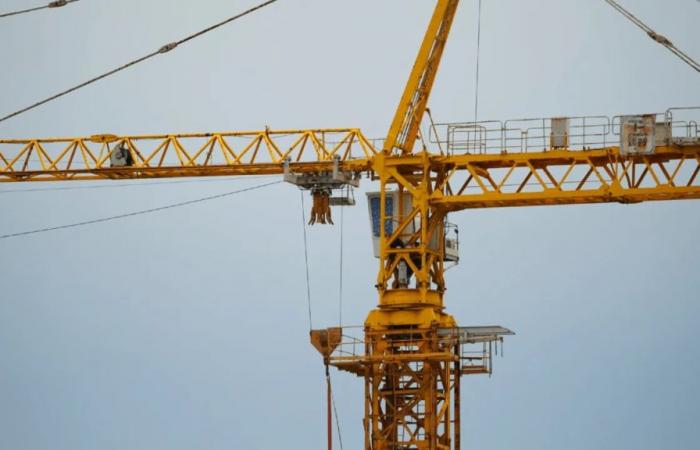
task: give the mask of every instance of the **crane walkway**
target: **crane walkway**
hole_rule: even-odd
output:
[[[602,149],[620,145],[624,132],[625,121],[632,117],[648,117],[653,123],[652,134],[656,145],[673,145],[680,146],[700,144],[700,133],[698,125],[700,118],[700,106],[687,108],[671,108],[662,113],[610,117],[602,115],[587,116],[513,119],[504,121],[492,120],[469,122],[439,123],[430,129],[429,138],[430,142],[446,149],[448,154],[491,154],[536,152],[565,149],[574,150]]]

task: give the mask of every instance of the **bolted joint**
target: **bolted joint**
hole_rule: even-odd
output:
[[[68,4],[68,1],[66,0],[58,0],[50,2],[47,6],[50,8],[55,8],[62,7]]]

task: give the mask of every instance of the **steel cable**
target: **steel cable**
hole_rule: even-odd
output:
[[[658,33],[616,2],[613,0],[604,0],[610,5],[642,30],[652,39],[665,47],[696,71],[700,72],[700,64],[673,44],[668,38]]]
[[[303,232],[304,254],[305,263],[306,285],[306,293],[307,297],[308,313],[309,328],[310,332],[313,329],[312,320],[311,295],[310,282],[308,250],[307,226],[305,213],[304,196],[304,192],[300,190],[301,204],[301,216]]]
[[[339,327],[342,328],[343,302],[343,273],[344,251],[344,208],[341,204],[340,209],[340,238],[339,261]]]
[[[53,1],[45,5],[12,12],[6,13],[0,13],[0,18],[4,18],[12,16],[24,14],[40,10],[47,9],[53,9],[61,7],[66,5],[72,3],[79,1],[80,0],[56,0],[58,1]]]
[[[276,182],[267,183],[251,187],[196,199],[138,211],[85,221],[69,224],[26,231],[15,233],[0,235],[0,239],[3,239],[40,233],[83,226],[136,216],[175,208],[183,206],[195,204],[230,196],[241,193],[255,190],[281,183],[281,181],[274,181]]]
[[[0,118],[0,123],[38,107],[89,85],[126,69],[161,54],[169,52],[180,45],[254,12],[274,3],[279,0],[269,0],[236,15],[235,15],[193,34],[179,40],[164,45],[157,50],[118,67],[58,93]]]
[[[139,182],[119,184],[114,182],[107,184],[90,185],[80,186],[64,186],[41,188],[18,189],[4,190],[0,189],[0,195],[9,194],[40,192],[99,189],[107,189],[129,187],[181,184],[194,184],[220,182],[232,182],[247,181],[255,179],[259,179],[268,178],[269,176],[264,175],[260,176],[236,177],[224,177],[204,179],[164,181],[150,182]]]
[[[337,431],[340,450],[343,450],[343,444],[341,430],[340,423],[337,411],[334,390],[331,389],[331,396],[333,411],[335,418],[336,427]],[[330,372],[328,378],[331,384]]]
[[[475,93],[474,123],[476,123],[478,119],[479,90],[480,66],[480,53],[481,31],[481,22],[482,2],[483,1],[479,0],[478,5],[478,13],[477,36],[477,47],[476,60]]]

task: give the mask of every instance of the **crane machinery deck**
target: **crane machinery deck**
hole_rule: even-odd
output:
[[[428,135],[421,134],[421,125],[459,0],[437,0],[434,12],[386,138],[377,144],[356,128],[238,131],[234,132],[120,136],[105,134],[74,138],[0,139],[0,182],[108,180],[236,175],[283,175],[285,180],[311,192],[314,199],[311,222],[331,223],[331,205],[352,203],[347,197],[333,197],[333,192],[357,185],[367,176],[379,182],[379,191],[369,197],[372,230],[379,267],[377,278],[378,304],[367,316],[361,336],[354,336],[339,327],[311,331],[311,342],[323,357],[325,364],[364,378],[364,446],[366,450],[457,449],[461,447],[460,376],[492,372],[492,351],[513,331],[501,326],[463,326],[446,311],[445,264],[458,261],[458,240],[445,237],[450,229],[447,214],[467,209],[525,206],[619,203],[700,198],[700,136],[696,121],[684,118],[689,114],[700,115],[700,108],[673,108],[658,114],[641,114],[612,117],[562,117],[493,122],[435,124]],[[431,147],[413,148],[427,137]]]

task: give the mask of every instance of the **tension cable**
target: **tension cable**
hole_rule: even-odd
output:
[[[61,7],[65,6],[70,3],[74,3],[80,0],[57,0],[49,3],[43,6],[35,7],[17,11],[6,13],[0,14],[0,18],[3,18],[23,14],[41,10],[46,9],[52,9]]]
[[[193,34],[179,40],[164,45],[157,50],[119,66],[111,70],[70,88],[0,118],[0,123],[19,115],[71,93],[126,69],[161,54],[167,53],[176,48],[180,45],[203,35],[220,27],[243,17],[276,2],[277,0],[269,0],[236,15],[235,15]]]
[[[665,47],[696,71],[700,72],[700,64],[673,44],[668,38],[658,33],[616,2],[613,0],[604,0],[610,5],[642,30],[652,39]]]

